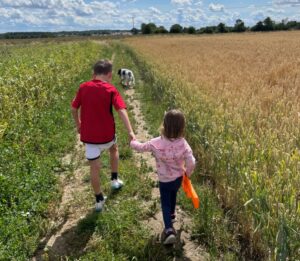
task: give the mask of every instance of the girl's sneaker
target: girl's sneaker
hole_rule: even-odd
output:
[[[111,181],[111,187],[113,190],[117,190],[121,188],[123,185],[123,181],[119,179],[115,179]]]
[[[178,220],[176,220],[176,215],[174,214],[172,214],[171,217],[171,222],[174,223]]]
[[[176,241],[176,234],[174,230],[175,229],[169,229],[164,231],[164,235],[163,244],[166,245],[174,244]]]
[[[95,211],[97,212],[101,212],[103,210],[105,201],[106,201],[107,197],[105,196],[104,195],[104,199],[99,201],[100,202],[96,202],[95,205]]]

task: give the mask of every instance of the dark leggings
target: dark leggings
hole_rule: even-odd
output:
[[[172,226],[171,215],[175,213],[176,201],[176,196],[182,182],[182,177],[180,177],[175,180],[171,182],[159,182],[159,186],[161,198],[161,204],[163,216],[164,223],[165,225],[165,229],[172,228]]]

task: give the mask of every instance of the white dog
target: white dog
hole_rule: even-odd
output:
[[[128,87],[128,88],[134,85],[135,85],[135,80],[134,75],[132,71],[128,69],[123,68],[118,70],[118,74],[120,77],[121,81],[120,83],[126,87]]]

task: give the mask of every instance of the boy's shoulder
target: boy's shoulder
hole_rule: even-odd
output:
[[[111,89],[115,89],[116,91],[116,87],[112,84],[111,83],[98,80],[91,80],[84,82],[80,84],[80,86],[81,88],[91,86],[100,86]]]

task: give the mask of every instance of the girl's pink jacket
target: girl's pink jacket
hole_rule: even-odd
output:
[[[185,172],[189,176],[191,175],[195,167],[195,159],[192,153],[192,149],[184,138],[182,138],[171,140],[165,138],[164,136],[154,138],[147,142],[141,143],[136,140],[131,140],[130,146],[134,149],[139,152],[145,152],[147,151],[152,153],[156,160],[157,171],[158,175],[159,181],[164,182],[169,182],[173,181],[179,177],[183,176]]]

